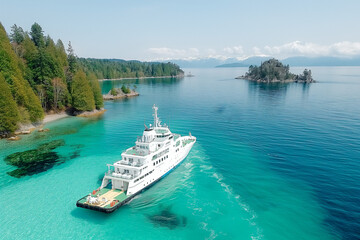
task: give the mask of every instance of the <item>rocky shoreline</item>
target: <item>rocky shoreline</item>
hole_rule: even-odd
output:
[[[96,109],[92,111],[87,111],[79,113],[76,114],[77,117],[94,117],[99,116],[103,114],[107,111],[107,110],[103,108],[101,109]]]
[[[4,138],[5,139],[12,141],[16,141],[21,139],[20,135],[25,135],[30,134],[35,131],[42,132],[49,132],[50,130],[44,127],[45,124],[58,120],[68,117],[95,117],[104,114],[107,110],[103,108],[98,110],[96,109],[92,111],[76,112],[77,111],[70,112],[72,111],[65,111],[58,113],[56,113],[46,114],[43,120],[39,122],[23,124],[20,124],[18,130],[16,130],[13,134],[7,133],[3,133],[0,135],[0,139]]]
[[[309,80],[303,79],[295,79],[297,78],[291,79],[280,80],[276,79],[277,78],[271,80],[267,79],[255,79],[249,78],[243,75],[235,78],[236,79],[241,79],[250,81],[254,81],[260,83],[289,83],[293,82],[298,83],[313,83],[317,82],[313,79],[307,79]]]
[[[19,124],[19,128],[12,134],[8,133],[2,133],[2,135],[0,135],[0,139],[2,138],[6,138],[9,140],[19,140],[21,139],[19,135],[24,135],[29,134],[36,130],[40,132],[46,132],[50,130],[48,129],[43,129],[44,124],[51,122],[70,116],[69,114],[64,111],[63,112],[57,113],[46,114],[43,120],[42,121],[33,123]]]
[[[127,98],[138,96],[139,96],[139,93],[133,90],[131,90],[129,91],[131,92],[126,94],[121,91],[121,88],[120,90],[116,89],[115,92],[116,90],[116,95],[111,94],[111,92],[110,90],[108,94],[103,95],[103,100],[113,100]]]

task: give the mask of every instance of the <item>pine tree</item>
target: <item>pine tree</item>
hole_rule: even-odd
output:
[[[18,107],[17,107],[16,103],[13,98],[9,87],[5,80],[5,79],[1,73],[0,74],[0,90],[1,88],[0,95],[0,135],[1,135],[7,132],[14,132],[17,128],[17,124],[20,118],[19,117]]]
[[[77,59],[74,53],[74,51],[71,45],[71,42],[69,42],[67,52],[68,52],[67,59],[68,65],[66,71],[66,80],[68,87],[69,91],[72,92],[72,90],[73,78],[76,71],[77,65]]]
[[[31,30],[30,34],[33,41],[37,47],[43,47],[45,44],[43,33],[43,31],[40,25],[36,23],[35,23],[31,26]]]
[[[96,109],[99,109],[103,107],[104,106],[103,99],[100,87],[99,82],[94,73],[90,73],[88,78],[89,80],[90,85],[92,89],[95,103]]]
[[[91,88],[84,72],[83,71],[79,71],[74,75],[72,84],[73,88],[72,94],[73,98],[73,103],[72,105],[76,110],[81,111],[91,111],[95,108],[95,104],[93,92]]]
[[[4,27],[0,23],[0,71],[3,75],[10,88],[13,97],[16,102],[19,106],[23,106],[30,116],[28,120],[34,122],[42,119],[44,114],[39,100],[31,88],[28,82],[23,78],[23,73],[19,67],[22,65],[20,59],[16,55],[13,50],[10,43],[9,39],[6,34]]]

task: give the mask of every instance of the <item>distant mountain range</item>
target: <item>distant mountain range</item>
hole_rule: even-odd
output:
[[[251,65],[258,65],[273,57],[251,57],[244,60],[240,61],[235,58],[229,58],[224,60],[213,58],[208,58],[188,60],[170,60],[165,62],[172,62],[178,64],[182,68],[209,68],[216,67],[220,68],[237,67],[248,67]],[[316,57],[312,58],[308,57],[291,57],[281,60],[282,64],[293,66],[356,66],[360,66],[360,57],[349,58],[331,57]]]

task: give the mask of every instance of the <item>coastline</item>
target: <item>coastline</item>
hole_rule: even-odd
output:
[[[122,78],[106,79],[100,79],[97,81],[104,81],[121,80],[125,80],[142,79],[146,79],[163,78],[181,78],[185,76],[183,75],[176,75],[174,76],[165,76],[153,77],[155,76],[147,77],[128,77]]]
[[[94,117],[99,116],[103,114],[107,111],[107,110],[103,108],[101,109],[95,109],[92,111],[86,111],[76,115],[76,117]]]
[[[121,93],[123,92],[116,94],[118,95],[114,95],[116,96],[110,94],[110,91],[108,94],[104,94],[103,96],[103,100],[105,101],[110,100],[114,100],[126,98],[135,97],[140,95],[139,93],[133,90],[130,90],[131,92],[127,94]]]
[[[29,134],[35,130],[37,129],[41,131],[42,131],[43,126],[48,123],[64,118],[70,116],[64,110],[64,112],[48,114],[46,114],[43,120],[39,122],[34,123],[20,124],[19,123],[19,128],[13,133],[16,135],[20,135]]]
[[[42,124],[44,124],[54,121],[70,116],[71,115],[69,115],[65,112],[59,112],[61,113],[49,114],[45,115],[44,120],[43,118]]]
[[[239,77],[235,77],[235,79],[240,79],[250,81],[261,83],[287,83],[296,82],[298,81],[293,79],[279,80],[276,79],[269,81],[265,79],[257,79],[257,80],[255,79],[247,78],[244,76],[237,76]]]
[[[50,130],[48,129],[43,129],[44,125],[48,123],[52,122],[68,117],[94,117],[102,115],[102,114],[108,110],[104,109],[99,109],[101,110],[97,110],[82,112],[76,115],[71,115],[64,111],[57,113],[46,114],[43,120],[39,122],[22,124],[19,124],[19,128],[15,131],[13,136],[3,138],[14,141],[16,140],[20,140],[22,138],[18,135],[25,135],[30,134],[35,131],[43,132],[47,132]]]

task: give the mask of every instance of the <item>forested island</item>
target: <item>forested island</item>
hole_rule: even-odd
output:
[[[289,65],[283,65],[279,60],[275,59],[271,59],[262,63],[259,67],[251,65],[249,68],[248,72],[246,72],[244,76],[237,77],[237,79],[244,79],[253,81],[269,83],[280,82],[292,82],[311,83],[316,81],[312,77],[310,70],[305,69],[302,74],[297,75],[297,74],[290,73],[289,69]]]
[[[156,77],[161,77],[165,76],[170,77],[184,77],[184,72],[180,69],[178,65],[168,62],[169,63],[147,62],[142,62],[133,60],[131,61],[127,61],[119,59],[108,59],[78,58],[78,62],[81,68],[87,73],[94,73],[98,79],[110,79],[133,78]]]
[[[132,97],[139,96],[139,94],[140,93],[136,92],[136,86],[135,84],[133,89],[129,89],[131,88],[124,85],[123,84],[121,88],[112,88],[108,93],[103,95],[103,99],[106,100],[113,100]]]
[[[9,36],[0,22],[0,137],[10,137],[22,124],[37,123],[41,122],[45,114],[52,112],[67,111],[73,113],[79,113],[103,108],[103,99],[98,80],[104,78],[108,79],[130,77],[182,76],[183,72],[177,65],[170,63],[146,63],[135,61],[91,59],[78,58],[75,54],[70,42],[65,51],[65,46],[60,39],[55,42],[50,36],[45,35],[40,25],[35,23],[31,26],[31,30],[27,32],[17,25],[12,26]]]

